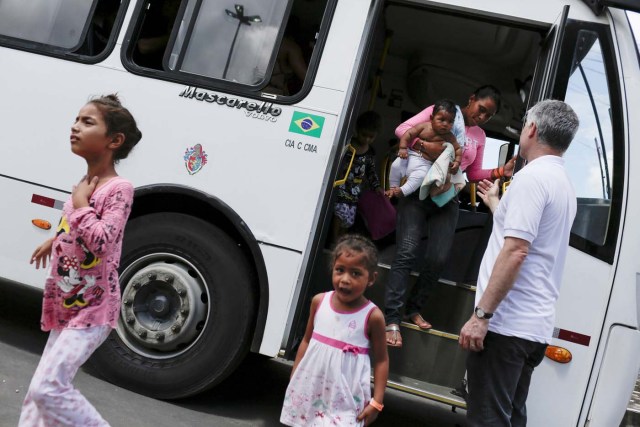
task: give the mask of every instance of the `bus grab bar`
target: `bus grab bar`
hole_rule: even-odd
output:
[[[354,147],[350,144],[345,147],[345,153],[346,155],[347,151],[351,151],[351,159],[350,161],[344,177],[341,179],[335,181],[333,186],[334,188],[340,185],[341,185],[345,184],[351,170],[353,162],[356,156],[356,151]],[[344,159],[344,154],[343,157]]]

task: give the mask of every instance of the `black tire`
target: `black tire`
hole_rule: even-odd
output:
[[[123,296],[119,325],[91,359],[92,364],[109,381],[148,396],[165,399],[181,398],[196,394],[216,385],[234,370],[247,353],[255,318],[255,305],[251,270],[243,253],[235,242],[219,228],[198,218],[176,213],[156,213],[130,220],[124,235],[120,280]]]

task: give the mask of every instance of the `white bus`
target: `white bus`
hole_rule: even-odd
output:
[[[331,215],[332,190],[343,150],[360,112],[373,109],[383,117],[384,125],[375,146],[382,165],[395,127],[406,117],[445,97],[463,104],[476,87],[490,83],[502,91],[502,108],[484,127],[491,138],[506,144],[502,159],[514,152],[524,110],[537,100],[549,97],[567,100],[580,115],[581,128],[565,159],[579,198],[557,313],[554,343],[573,356],[566,364],[547,358],[535,372],[528,402],[531,426],[613,426],[621,420],[638,372],[640,259],[640,208],[639,173],[629,167],[640,159],[633,141],[640,139],[640,67],[637,47],[624,9],[639,9],[636,0],[540,0],[533,2],[505,0],[359,0],[0,0],[0,107],[1,115],[0,186],[4,206],[0,228],[0,278],[41,288],[45,274],[26,263],[34,248],[53,232],[63,203],[83,168],[82,160],[72,156],[66,142],[72,119],[89,96],[117,92],[138,120],[144,139],[118,170],[136,185],[135,204],[126,230],[121,266],[122,305],[119,326],[92,360],[108,380],[153,397],[178,399],[214,386],[235,369],[248,351],[291,359],[302,336],[311,295],[329,288],[325,249]],[[465,355],[458,347],[456,335],[472,310],[478,267],[492,223],[486,210],[466,201],[460,204],[460,217],[450,263],[424,312],[435,328],[426,333],[403,323],[404,348],[391,350],[390,387],[464,408],[466,402],[455,393],[463,380]],[[379,242],[382,255],[380,280],[370,296],[380,305],[394,246],[392,237]],[[304,70],[287,64],[292,44]]]

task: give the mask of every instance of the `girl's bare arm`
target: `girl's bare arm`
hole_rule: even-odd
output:
[[[371,345],[374,376],[374,389],[372,398],[379,404],[383,404],[384,395],[389,371],[389,363],[385,332],[385,323],[384,316],[380,310],[376,307],[369,318],[369,334]],[[364,420],[366,426],[371,424],[377,418],[379,411],[371,405],[367,405],[359,415],[357,419],[360,421]]]
[[[47,260],[50,260],[52,249],[52,245],[56,237],[51,237],[38,246],[33,253],[30,260],[30,264],[33,264],[35,261],[35,268],[39,269],[42,264],[42,268],[46,268],[47,264]]]

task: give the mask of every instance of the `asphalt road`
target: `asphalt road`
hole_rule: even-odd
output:
[[[290,369],[290,362],[251,355],[235,373],[215,389],[194,397],[178,401],[162,401],[139,395],[101,380],[98,373],[83,367],[79,372],[74,383],[113,427],[172,427],[209,425],[220,426],[277,426],[283,397],[287,385]],[[21,404],[47,338],[46,334],[39,330],[41,292],[0,281],[0,427],[17,426]],[[386,426],[453,427],[464,423],[464,411],[452,413],[450,407],[391,390],[385,397],[385,409],[374,425],[380,427]]]

